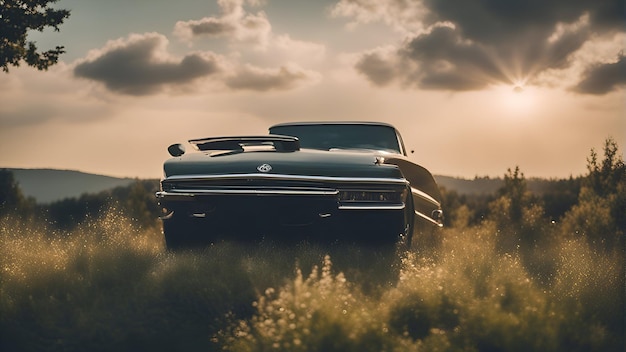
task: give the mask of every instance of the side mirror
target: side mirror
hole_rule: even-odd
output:
[[[185,152],[185,147],[181,144],[173,144],[168,147],[168,151],[171,156],[176,157],[182,156]]]

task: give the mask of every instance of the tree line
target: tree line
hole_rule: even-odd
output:
[[[575,178],[552,180],[544,180],[541,187],[531,192],[523,172],[517,167],[507,170],[502,187],[494,194],[463,194],[442,189],[446,227],[465,227],[478,226],[485,222],[493,222],[501,235],[503,249],[513,246],[529,246],[536,245],[556,234],[552,229],[558,224],[559,236],[581,236],[601,247],[612,248],[623,245],[626,226],[626,168],[617,144],[613,139],[606,139],[602,160],[593,148],[587,160],[588,174]],[[132,184],[93,194],[84,194],[76,198],[68,198],[48,204],[37,204],[34,199],[25,197],[22,193],[10,170],[0,170],[0,216],[11,213],[23,218],[43,220],[49,225],[63,229],[70,229],[88,219],[94,219],[107,210],[116,208],[142,227],[158,226],[157,218],[160,214],[160,209],[154,196],[159,187],[159,180],[136,180]]]
[[[445,224],[452,227],[473,227],[490,221],[497,230],[501,249],[505,251],[535,247],[544,244],[557,237],[561,239],[566,238],[583,237],[593,246],[600,249],[612,250],[624,247],[626,230],[626,168],[623,157],[616,142],[610,138],[605,141],[602,161],[596,151],[592,149],[587,161],[587,174],[576,178],[556,180],[546,180],[540,191],[531,192],[523,172],[517,167],[508,170],[504,177],[504,184],[495,194],[479,195],[461,195],[453,191],[442,190],[444,197],[443,206],[447,216]]]
[[[0,169],[0,217],[8,215],[20,217],[25,220],[45,221],[47,225],[61,229],[68,230],[89,219],[96,219],[105,212],[113,209],[121,212],[131,219],[138,225],[144,227],[156,226],[160,210],[156,201],[155,194],[159,188],[159,179],[137,179],[128,186],[121,186],[108,190],[96,193],[85,193],[78,197],[67,198],[47,204],[39,204],[31,197],[24,196],[12,172],[6,169]]]

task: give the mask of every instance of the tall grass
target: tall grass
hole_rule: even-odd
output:
[[[2,270],[0,285],[0,351],[31,351],[128,350],[145,349],[150,350],[207,349],[212,347],[210,340],[211,334],[223,328],[225,315],[231,312],[245,316],[250,314],[250,304],[255,295],[246,272],[231,262],[229,253],[236,249],[227,247],[205,253],[193,253],[177,256],[166,253],[163,248],[162,237],[158,230],[138,230],[131,221],[115,213],[109,213],[102,219],[90,222],[69,233],[60,233],[49,231],[42,227],[35,228],[3,219],[0,237],[0,263]]]
[[[406,253],[349,246],[324,247],[305,244],[287,247],[265,242],[258,245],[219,243],[203,250],[174,253],[165,252],[159,228],[142,229],[114,210],[67,233],[6,218],[0,220],[0,351],[164,350],[299,351],[551,351],[624,350],[624,253],[597,251],[582,240],[556,240],[537,248],[505,252],[498,248],[498,230],[491,222],[477,227],[461,227],[444,230],[440,247],[426,251],[419,247]]]
[[[325,259],[321,270],[316,269],[305,279],[299,271],[292,280],[278,289],[269,289],[256,302],[257,313],[251,320],[241,321],[238,327],[227,334],[224,343],[230,351],[467,351],[587,351],[591,350],[622,351],[624,344],[624,286],[623,255],[619,253],[607,254],[594,252],[582,241],[570,241],[549,249],[553,263],[550,267],[551,283],[543,284],[530,274],[517,254],[499,253],[496,249],[496,229],[488,224],[478,228],[446,231],[438,259],[408,253],[403,260],[397,283],[376,297],[364,295],[357,285],[333,270],[330,258]]]

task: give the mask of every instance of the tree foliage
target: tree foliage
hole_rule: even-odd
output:
[[[49,8],[51,3],[55,3],[59,0],[0,0],[0,65],[4,72],[9,72],[9,66],[19,66],[21,61],[40,70],[46,70],[51,66],[57,63],[59,55],[65,52],[63,46],[57,46],[53,49],[45,51],[39,51],[35,42],[27,41],[28,30],[36,30],[41,32],[47,27],[52,27],[55,31],[59,31],[59,27],[70,14],[69,10]]]
[[[626,166],[614,139],[610,138],[605,141],[603,161],[599,161],[596,151],[592,149],[590,155],[587,160],[589,173],[584,180],[578,199],[578,203],[564,216],[563,236],[585,237],[591,244],[607,249],[611,249],[623,245],[626,232]]]
[[[5,215],[10,213],[14,214],[27,215],[31,213],[34,206],[34,201],[25,197],[22,192],[12,172],[6,169],[0,169],[0,215]]]
[[[587,179],[586,186],[592,189],[599,197],[606,197],[614,194],[625,181],[626,175],[626,165],[622,157],[619,153],[619,148],[616,142],[611,137],[605,141],[604,152],[604,159],[599,163],[597,153],[593,148],[587,161],[588,163],[587,168],[589,172]]]
[[[10,171],[2,169],[0,172],[0,214],[4,214],[10,210],[15,210],[15,208],[20,201],[22,197],[22,195],[18,186],[13,177],[13,175]]]
[[[108,210],[114,208],[121,211],[137,224],[143,227],[149,227],[157,224],[156,220],[160,214],[160,210],[154,196],[159,187],[159,180],[137,180],[130,185],[117,187],[112,189],[93,194],[84,194],[77,198],[68,198],[41,206],[41,210],[50,223],[60,228],[67,229],[73,228],[87,219],[94,219]]]
[[[523,174],[517,166],[514,170],[508,169],[504,177],[504,185],[497,192],[499,197],[489,203],[489,220],[494,222],[497,230],[497,242],[499,249],[508,252],[521,248],[526,249],[534,247],[541,241],[546,239],[545,232],[545,226],[547,222],[541,198],[534,195],[528,190],[527,182]]]
[[[34,198],[25,196],[11,171],[7,169],[0,169],[0,216],[10,215],[28,219],[35,218],[46,219],[47,225],[61,229],[72,229],[89,219],[96,219],[108,211],[114,209],[122,212],[138,225],[145,228],[154,226],[158,224],[157,219],[161,212],[154,195],[159,188],[159,180],[153,179],[143,180],[139,179],[127,186],[122,186],[96,193],[85,193],[79,197],[67,198],[47,204],[37,204]]]
[[[515,223],[519,223],[522,219],[523,206],[528,202],[529,194],[527,188],[527,183],[523,173],[517,165],[514,170],[508,169],[504,177],[504,185],[498,192],[500,196],[508,198],[510,203],[508,211],[509,219]]]

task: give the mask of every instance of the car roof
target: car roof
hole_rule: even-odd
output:
[[[393,125],[383,122],[361,121],[307,121],[303,122],[291,122],[276,124],[270,127],[270,129],[277,127],[287,126],[310,125],[368,125],[389,127],[395,129]]]

